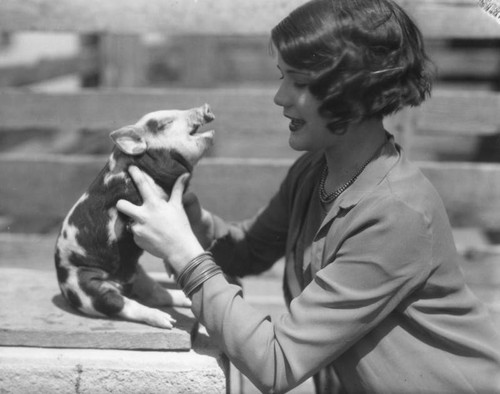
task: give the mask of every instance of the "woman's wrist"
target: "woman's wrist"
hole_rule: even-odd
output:
[[[177,283],[182,290],[183,290],[187,297],[191,298],[194,292],[204,284],[208,280],[213,277],[222,273],[221,268],[215,264],[212,254],[209,252],[203,252],[191,260],[190,260],[181,271],[177,274]]]
[[[168,264],[172,269],[177,276],[189,262],[197,256],[204,252],[203,248],[195,237],[193,235],[193,239],[184,243],[182,249],[177,250],[174,254],[171,253],[170,255],[163,258],[165,264]]]

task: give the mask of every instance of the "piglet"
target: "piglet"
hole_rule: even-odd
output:
[[[206,103],[200,107],[187,110],[165,110],[153,112],[144,116],[135,124],[111,132],[110,136],[115,145],[107,163],[87,190],[71,209],[64,220],[56,243],[55,254],[55,264],[58,282],[63,296],[74,308],[89,316],[112,317],[145,323],[159,328],[172,328],[174,320],[169,314],[154,307],[163,306],[189,306],[189,301],[180,290],[167,290],[151,278],[137,261],[143,252],[134,242],[132,233],[127,230],[128,218],[117,211],[115,207],[118,200],[125,199],[137,205],[143,204],[140,195],[127,170],[130,165],[135,165],[153,178],[160,189],[168,195],[178,177],[187,172],[191,173],[194,166],[212,144],[214,130],[200,132],[201,126],[212,121],[215,117]]]

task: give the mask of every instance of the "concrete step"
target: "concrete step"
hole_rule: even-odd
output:
[[[168,312],[178,320],[172,330],[165,330],[138,323],[104,318],[98,319],[82,315],[70,309],[61,298],[54,271],[31,268],[13,268],[5,265],[0,267],[1,284],[0,289],[0,393],[24,394],[85,393],[226,393],[229,371],[227,360],[210,340],[203,328],[199,326],[188,308],[167,308]],[[47,257],[39,255],[39,265],[43,264]],[[157,278],[166,280],[166,273],[160,273]]]
[[[108,318],[93,318],[82,314],[71,308],[61,295],[57,283],[55,272],[5,267],[0,267],[0,276],[3,280],[3,284],[0,288],[0,346],[26,346],[56,348],[124,349],[161,350],[191,350],[191,335],[198,325],[189,308],[160,308],[176,319],[175,327],[168,331],[141,323]]]
[[[0,392],[4,394],[25,394],[29,393],[52,394],[63,394],[74,393],[78,394],[125,393],[129,394],[162,393],[226,393],[225,363],[222,358],[196,348],[186,352],[169,352],[147,351],[79,349],[59,349],[12,347],[0,347]]]

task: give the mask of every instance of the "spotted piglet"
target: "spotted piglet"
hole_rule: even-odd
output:
[[[189,306],[189,302],[180,290],[167,290],[151,279],[137,261],[143,252],[134,242],[132,233],[127,230],[128,218],[115,209],[118,200],[125,199],[139,206],[142,202],[140,195],[127,170],[130,165],[134,165],[150,175],[164,192],[169,194],[176,179],[183,173],[190,172],[212,143],[214,131],[198,132],[201,126],[212,121],[214,117],[207,103],[202,107],[186,110],[166,110],[149,113],[143,117],[134,125],[127,126],[111,132],[110,136],[115,146],[106,165],[94,181],[69,212],[64,221],[56,243],[55,262],[58,281],[62,294],[73,307],[86,314],[93,316],[107,316],[142,322],[161,328],[171,328],[174,321],[169,314],[155,308],[159,306]]]

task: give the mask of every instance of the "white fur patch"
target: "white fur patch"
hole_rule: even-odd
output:
[[[61,284],[61,289],[66,295],[66,291],[69,289],[75,293],[78,297],[81,303],[80,310],[90,315],[97,316],[107,316],[97,311],[96,311],[92,304],[91,300],[81,289],[79,285],[78,280],[77,272],[78,268],[70,266],[64,265],[68,270],[68,278],[64,284]]]
[[[84,256],[86,255],[86,251],[79,245],[76,238],[79,231],[77,227],[69,224],[69,219],[72,215],[77,206],[83,202],[88,198],[88,193],[84,193],[75,204],[71,209],[68,214],[64,220],[62,227],[61,235],[58,239],[57,243],[57,247],[60,252],[60,256],[63,261],[68,259],[70,253],[74,252]]]
[[[111,172],[115,170],[117,162],[116,161],[114,157],[114,153],[112,153],[109,158],[109,162],[108,160],[109,165],[109,169]]]
[[[85,256],[86,252],[78,243],[76,238],[79,231],[77,227],[73,225],[66,224],[63,228],[63,232],[66,236],[60,236],[57,243],[57,246],[61,254],[61,259],[67,259],[69,255],[73,252]]]
[[[122,167],[124,166],[119,166],[119,164],[115,158],[113,153],[112,153],[109,158],[108,163],[109,168],[109,172],[105,175],[103,180],[105,185],[108,185],[111,180],[115,179],[124,179],[127,181],[126,175],[124,170]]]
[[[125,179],[126,182],[127,180],[124,170],[120,172],[114,173],[110,172],[105,175],[104,178],[104,184],[107,185],[114,179]]]
[[[118,212],[116,208],[112,208],[108,210],[109,221],[107,225],[108,239],[108,244],[110,245],[117,240],[123,231],[124,227],[123,223],[118,218]]]

